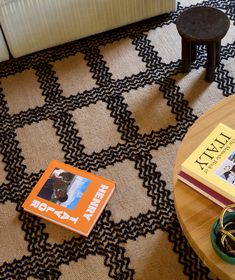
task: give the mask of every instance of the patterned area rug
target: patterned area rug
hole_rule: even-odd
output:
[[[176,216],[173,199],[172,174],[177,148],[188,129],[201,114],[218,101],[235,92],[235,13],[234,0],[228,1],[210,0],[212,1],[181,0],[177,6],[177,11],[51,49],[0,64],[1,87],[0,92],[0,209],[0,279],[80,279],[84,280],[97,279],[136,279],[143,280],[166,279],[215,279],[214,275],[205,267],[192,250],[182,232]],[[72,165],[117,181],[117,187],[115,192],[90,235],[86,238],[23,211],[21,205],[42,174],[51,159],[57,159]],[[183,9],[191,5],[208,5],[221,9],[227,14],[231,21],[231,25],[226,37],[222,40],[221,61],[217,69],[214,83],[208,83],[204,81],[206,56],[205,48],[199,46],[197,59],[192,66],[192,71],[188,75],[180,73],[181,51],[181,42],[175,26],[176,19]]]

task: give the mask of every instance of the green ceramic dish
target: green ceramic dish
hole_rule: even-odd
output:
[[[227,255],[227,254],[222,251],[216,243],[216,234],[218,233],[219,225],[219,219],[217,219],[213,226],[211,234],[211,242],[214,249],[218,256],[222,258],[225,261],[231,264],[235,264],[235,257],[231,257]],[[231,219],[235,219],[235,212],[230,212],[232,213],[227,213],[224,217],[224,223],[228,222]]]

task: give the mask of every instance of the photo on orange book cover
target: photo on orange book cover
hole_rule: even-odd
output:
[[[43,174],[25,201],[23,205],[24,210],[67,228],[85,236],[88,236],[106,205],[111,197],[115,188],[115,182],[105,178],[77,168],[59,161],[53,160]]]

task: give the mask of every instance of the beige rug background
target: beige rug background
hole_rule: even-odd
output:
[[[1,279],[135,279],[142,280],[165,279],[212,279],[216,278],[198,259],[187,242],[178,224],[174,209],[172,179],[173,165],[177,150],[183,137],[187,130],[199,116],[218,101],[235,92],[235,29],[232,5],[233,1],[192,1],[181,0],[176,12],[68,44],[15,60],[0,64],[1,87],[0,96],[0,141],[0,269]],[[93,231],[87,239],[51,223],[24,212],[21,207],[22,203],[52,159],[57,159],[117,181],[117,189]],[[206,53],[204,48],[199,48],[198,60],[193,64],[191,73],[186,74],[180,73],[181,42],[175,26],[175,20],[182,9],[190,5],[205,4],[220,8],[231,18],[231,27],[222,42],[221,59],[214,82],[208,83],[204,81]]]

